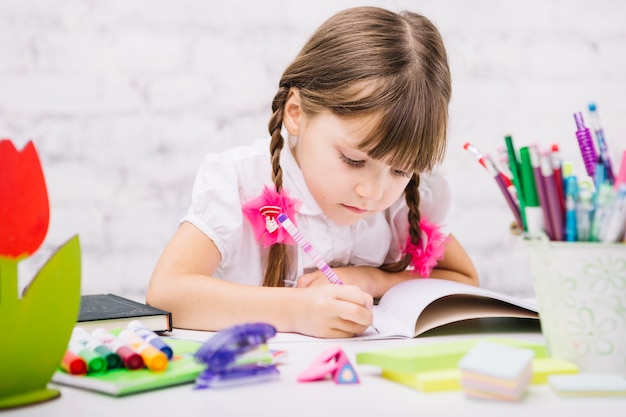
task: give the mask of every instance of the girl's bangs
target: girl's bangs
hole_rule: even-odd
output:
[[[395,169],[418,173],[431,171],[433,167],[442,162],[445,154],[445,141],[447,118],[447,103],[437,103],[436,98],[429,94],[425,86],[406,86],[393,92],[379,95],[375,93],[366,98],[359,100],[363,103],[368,102],[374,104],[368,112],[378,119],[369,135],[362,142],[360,148],[372,158],[381,161]],[[384,92],[386,88],[377,88],[375,92]]]

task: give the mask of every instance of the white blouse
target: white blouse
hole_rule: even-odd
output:
[[[263,267],[268,250],[255,240],[252,228],[242,212],[242,205],[259,196],[265,185],[272,187],[269,138],[257,140],[252,145],[236,147],[221,153],[208,154],[202,162],[193,186],[191,207],[182,220],[193,224],[214,242],[221,254],[222,260],[214,276],[230,281],[252,285],[262,285]],[[377,266],[400,259],[408,235],[407,208],[403,195],[387,210],[367,217],[352,225],[340,226],[326,218],[308,190],[300,169],[290,150],[286,146],[281,153],[281,166],[283,170],[283,186],[291,198],[298,199],[302,204],[296,216],[297,228],[331,267],[354,265]],[[453,198],[449,182],[438,168],[427,174],[422,174],[420,180],[420,211],[429,221],[440,225],[442,233],[448,234]],[[296,278],[315,269],[315,265],[302,250],[298,248]]]

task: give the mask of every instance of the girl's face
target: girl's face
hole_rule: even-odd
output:
[[[376,119],[369,117],[362,117],[346,119],[340,118],[329,112],[312,115],[299,114],[298,127],[298,140],[293,152],[300,167],[309,190],[327,217],[336,223],[342,225],[351,225],[373,213],[385,210],[401,196],[413,173],[401,171],[376,160],[369,158],[366,153],[358,149],[358,144],[368,135]]]

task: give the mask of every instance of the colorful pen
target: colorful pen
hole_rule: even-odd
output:
[[[562,170],[562,164],[559,145],[555,143],[551,147],[551,154],[550,152],[552,166],[556,189],[558,197],[559,206],[561,211],[561,215],[564,216],[565,212],[564,178]]]
[[[523,224],[520,212],[520,209],[515,199],[514,195],[516,194],[514,185],[510,181],[510,180],[505,174],[500,171],[489,157],[483,154],[473,145],[468,142],[464,144],[464,148],[474,154],[479,162],[492,176],[498,185],[510,209],[514,215],[519,228],[523,231]]]
[[[576,202],[578,198],[578,185],[576,176],[570,175],[565,180],[565,191],[566,199],[565,204],[566,208],[565,217],[565,240],[571,242],[577,241],[578,239],[577,229]]]
[[[511,136],[507,135],[505,138],[505,143],[508,155],[509,167],[512,180],[517,192],[517,196],[524,230],[527,230],[527,222],[524,196],[522,190],[522,185],[520,177],[520,168]]]
[[[590,236],[591,222],[594,212],[593,200],[594,196],[594,188],[592,182],[588,179],[580,179],[578,186],[578,197],[576,213],[577,225],[577,233],[578,241],[590,241]]]
[[[596,163],[598,158],[595,149],[592,137],[589,129],[584,124],[583,116],[581,112],[576,112],[574,115],[575,122],[577,127],[576,134],[582,158],[588,175],[593,178],[595,173]]]
[[[524,151],[525,147],[520,149],[520,154],[523,151],[528,153],[532,169],[540,205],[541,205],[543,215],[545,231],[551,241],[555,239],[550,212],[549,201],[541,170],[539,151],[536,145],[532,145],[528,147],[528,151]]]
[[[551,157],[549,152],[543,152],[539,155],[540,159],[541,171],[549,209],[550,218],[550,222],[554,236],[554,240],[559,241],[563,241],[563,227],[564,225],[562,212],[560,206],[556,182],[554,178],[553,169],[551,161]]]
[[[332,269],[322,258],[296,227],[286,214],[280,213],[277,217],[277,219],[280,223],[301,248],[311,259],[331,283],[336,284],[344,284]]]
[[[613,184],[615,179],[612,162],[602,127],[601,126],[600,120],[595,103],[590,103],[588,107],[590,116],[590,120],[591,126],[595,134],[597,144],[600,155],[603,161],[606,172],[606,178],[609,183]]]
[[[603,183],[597,191],[596,206],[594,215],[591,224],[590,240],[597,242],[603,240],[603,234],[605,230],[604,224],[610,220],[612,214],[613,206],[617,194],[611,184]]]
[[[622,184],[617,192],[617,196],[613,206],[612,214],[607,221],[601,234],[601,240],[606,243],[611,242],[616,242],[624,235],[626,226],[626,184]]]
[[[615,180],[614,187],[617,191],[621,185],[622,184],[626,184],[626,150],[622,153],[622,157],[618,174]]]

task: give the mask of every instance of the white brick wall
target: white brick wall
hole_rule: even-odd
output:
[[[114,292],[142,299],[155,262],[188,205],[191,184],[202,155],[265,135],[270,103],[281,72],[314,29],[335,11],[355,5],[374,4],[397,10],[407,8],[422,12],[438,25],[447,43],[454,83],[447,166],[457,193],[455,233],[475,260],[484,286],[522,295],[532,294],[528,263],[522,241],[508,233],[511,216],[494,182],[461,146],[466,140],[493,154],[507,133],[513,134],[516,145],[560,143],[565,158],[582,167],[575,140],[572,112],[585,109],[589,101],[597,102],[615,159],[626,149],[626,2],[611,0],[456,1],[452,0],[396,1],[301,1],[119,0],[97,1],[63,0],[1,0],[0,5],[0,137],[12,138],[19,147],[32,138],[39,152],[48,184],[51,206],[51,223],[46,242],[34,258],[21,264],[21,284],[25,284],[51,251],[74,234],[79,234],[83,253],[82,292]]]

